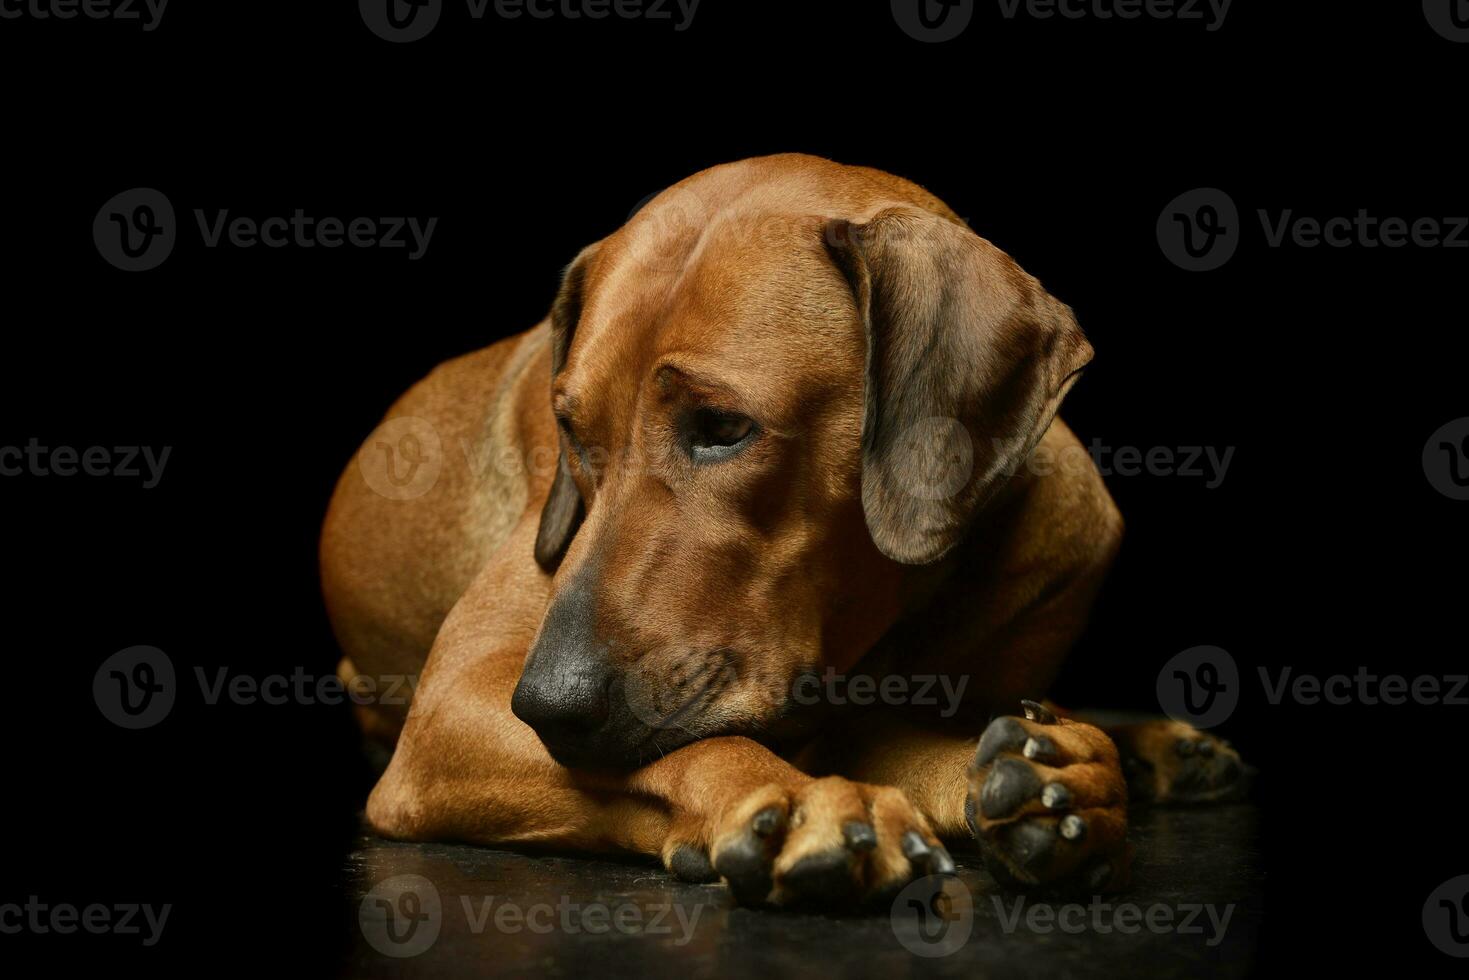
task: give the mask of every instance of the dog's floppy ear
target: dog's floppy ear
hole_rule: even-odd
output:
[[[853,288],[867,336],[862,492],[866,523],[878,548],[892,560],[922,565],[939,559],[960,541],[974,514],[1028,457],[1056,414],[1060,401],[1093,355],[1069,308],[1048,294],[1008,256],[957,221],[916,208],[898,207],[882,211],[862,225],[838,219],[826,224],[826,246]]]
[[[584,503],[570,471],[564,441],[559,452],[556,473],[541,515],[534,551],[535,560],[542,569],[551,572],[557,568],[584,516]],[[593,245],[584,249],[563,273],[562,282],[551,311],[551,354],[553,379],[564,366],[581,312],[587,269],[598,248]]]

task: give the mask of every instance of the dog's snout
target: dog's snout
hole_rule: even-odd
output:
[[[609,688],[613,672],[604,658],[591,653],[539,650],[527,666],[513,694],[511,705],[513,713],[532,728],[552,750],[577,747],[606,722],[609,711]]]

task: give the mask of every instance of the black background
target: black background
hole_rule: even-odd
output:
[[[1267,249],[1255,211],[1436,218],[1468,213],[1458,139],[1469,50],[1430,31],[1418,5],[1235,4],[1222,30],[1172,21],[1006,21],[987,3],[958,41],[924,46],[897,29],[886,3],[803,5],[704,0],[689,31],[647,22],[469,21],[454,2],[430,38],[391,46],[365,30],[355,6],[174,3],[155,32],[111,22],[0,20],[6,182],[1,444],[173,446],[158,489],[119,479],[0,478],[7,603],[3,896],[61,902],[172,902],[173,914],[157,948],[121,936],[0,936],[0,948],[144,967],[179,966],[202,951],[219,970],[277,968],[307,976],[331,968],[348,934],[338,875],[366,785],[345,707],[202,704],[192,670],[328,674],[338,659],[317,593],[315,539],[335,477],[394,397],[439,361],[532,326],[547,310],[561,267],[584,245],[614,230],[646,195],[710,164],[793,149],[889,170],[923,183],[1073,306],[1099,354],[1062,412],[1077,433],[1112,445],[1236,447],[1226,482],[1133,476],[1109,481],[1130,528],[1125,550],[1060,695],[1063,702],[1150,709],[1158,667],[1180,649],[1211,642],[1231,651],[1245,675],[1243,704],[1223,730],[1261,771],[1271,883],[1264,964],[1292,952],[1327,968],[1380,948],[1444,973],[1453,961],[1429,948],[1418,919],[1428,892],[1469,865],[1459,804],[1465,707],[1268,705],[1254,670],[1288,664],[1298,673],[1463,673],[1463,507],[1431,489],[1419,463],[1425,439],[1464,410],[1463,249]],[[314,216],[438,216],[427,257],[410,263],[402,251],[203,248],[191,210],[267,217],[301,207]],[[90,699],[91,676],[108,654],[136,643],[161,646],[179,669],[185,694],[164,724],[140,733],[113,728]],[[91,220],[108,197],[137,185],[163,190],[180,215],[180,244],[160,269],[127,275],[104,263],[91,242]],[[1215,273],[1185,273],[1160,253],[1153,225],[1173,196],[1200,185],[1224,188],[1239,206],[1246,231],[1236,257]]]

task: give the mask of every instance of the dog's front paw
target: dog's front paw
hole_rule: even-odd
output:
[[[1238,800],[1246,795],[1249,770],[1229,743],[1176,720],[1160,719],[1143,723],[1118,727],[1112,731],[1122,758],[1130,793],[1134,800],[1162,803],[1205,803]]]
[[[775,783],[759,788],[716,817],[707,839],[712,841],[707,862],[688,844],[671,849],[667,864],[680,877],[717,876],[724,878],[738,903],[841,908],[888,899],[916,877],[954,874],[955,864],[924,818],[899,789],[851,782],[838,776],[813,780],[793,790]]]
[[[984,730],[971,768],[965,816],[992,873],[1005,884],[1023,887],[1046,886],[1104,891],[1119,888],[1126,882],[1131,852],[1126,842],[1127,792],[1116,747],[1104,732],[1088,724],[1057,718],[1039,704],[1024,702],[1026,718],[999,716]]]

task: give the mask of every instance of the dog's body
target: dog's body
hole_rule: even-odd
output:
[[[686,878],[724,877],[743,901],[844,900],[887,891],[917,874],[952,867],[939,839],[974,832],[1000,872],[1024,885],[1080,876],[1102,887],[1125,879],[1126,788],[1117,748],[1100,730],[1032,706],[1026,719],[999,717],[1047,690],[1080,630],[1121,537],[1121,520],[1094,466],[1054,411],[1091,352],[1067,309],[922,189],[888,175],[797,155],[720,166],[676,185],[571,266],[551,318],[528,332],[442,365],[401,399],[341,479],[322,534],[323,585],[348,677],[421,676],[410,707],[381,704],[359,710],[367,734],[396,751],[368,803],[368,821],[383,835],[650,853]],[[1183,725],[1163,721],[1115,732],[1153,798],[1219,795],[1233,783],[1238,757]],[[918,702],[843,713],[817,679],[830,676],[935,677],[966,682],[961,710],[947,720]]]

